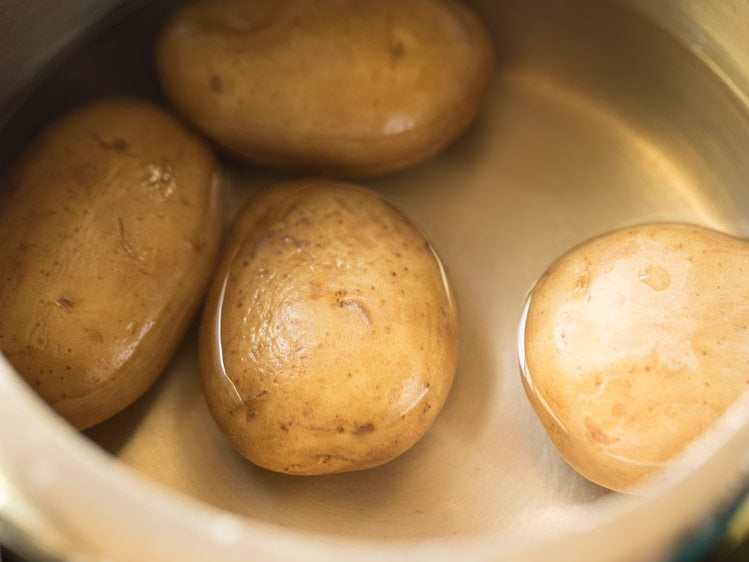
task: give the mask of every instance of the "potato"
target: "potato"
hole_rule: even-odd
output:
[[[41,132],[6,175],[0,208],[0,348],[29,384],[57,411],[79,429],[89,427],[117,413],[145,392],[164,368],[191,319],[206,286],[219,249],[222,224],[222,200],[217,163],[208,149],[172,118],[150,104],[136,100],[109,99],[74,110]]]
[[[545,273],[531,293],[524,334],[525,387],[530,400],[560,453],[580,474],[607,488],[624,491],[666,463],[715,422],[749,385],[749,281],[749,243],[695,225],[655,224],[620,230],[586,242],[563,256]]]
[[[457,315],[445,273],[431,246],[403,214],[373,193],[349,184],[320,181],[302,181],[277,186],[254,200],[238,219],[207,301],[201,328],[200,359],[205,395],[211,413],[236,450],[252,462],[275,471],[292,474],[321,474],[364,469],[384,463],[409,449],[429,428],[448,395],[456,366],[458,346]]]
[[[354,0],[283,0],[197,0],[178,9],[165,26],[156,46],[156,68],[165,92],[179,110],[199,128],[235,155],[261,163],[356,176],[379,173],[401,168],[428,157],[458,137],[475,118],[484,100],[493,70],[493,49],[485,27],[467,8],[451,0],[379,0],[371,3]]]

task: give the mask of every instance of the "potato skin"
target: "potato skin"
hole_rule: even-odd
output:
[[[452,0],[380,0],[371,3],[352,0],[198,0],[181,7],[165,25],[156,48],[156,66],[164,91],[178,109],[201,130],[231,152],[252,161],[340,175],[362,176],[395,170],[424,159],[454,140],[475,118],[485,97],[493,70],[493,48],[485,27],[467,8]]]
[[[704,431],[748,388],[749,340],[749,243],[700,227],[676,224],[653,224],[617,231],[584,243],[559,259],[542,277],[532,292],[525,328],[526,391],[536,411],[561,455],[584,477],[610,489],[625,491],[675,456]]]
[[[320,181],[302,181],[280,185],[262,194],[246,208],[236,224],[208,298],[201,328],[200,362],[206,399],[214,418],[239,453],[262,467],[289,474],[321,474],[365,469],[382,464],[409,449],[430,426],[447,397],[455,371],[458,349],[457,315],[441,265],[421,233],[398,210],[371,192],[346,184]]]
[[[0,209],[0,348],[23,377],[49,404],[77,428],[87,428],[117,413],[143,394],[165,367],[196,309],[215,262],[220,243],[223,205],[218,164],[207,147],[162,110],[142,101],[118,98],[100,101],[68,113],[39,134],[5,176]]]

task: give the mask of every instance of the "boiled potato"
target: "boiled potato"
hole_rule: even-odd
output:
[[[167,21],[156,47],[156,65],[163,88],[176,107],[199,128],[234,154],[257,162],[350,175],[366,175],[398,169],[428,157],[455,139],[475,119],[487,91],[493,67],[493,50],[486,29],[467,8],[451,0],[379,0],[371,3],[354,0],[197,0],[182,7]]]
[[[545,273],[531,293],[524,333],[525,384],[533,406],[562,456],[582,475],[607,488],[624,491],[683,451],[686,446],[713,424],[749,385],[749,243],[700,227],[675,224],[655,224],[621,230],[587,242],[564,255]]]
[[[253,201],[238,219],[207,301],[201,328],[200,358],[204,390],[211,413],[238,452],[256,464],[275,471],[292,474],[318,474],[357,470],[377,466],[403,453],[421,437],[433,421],[448,395],[456,366],[458,343],[456,311],[442,266],[424,236],[398,210],[374,194],[356,186],[325,181],[303,181],[276,186]]]
[[[211,273],[220,242],[222,222],[222,199],[216,160],[203,144],[168,115],[148,103],[126,99],[110,99],[72,111],[47,128],[33,141],[6,175],[0,197],[0,349],[34,389],[77,428],[86,428],[114,415],[144,393],[165,366],[192,317]]]

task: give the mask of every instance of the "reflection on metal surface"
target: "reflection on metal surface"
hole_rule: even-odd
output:
[[[516,78],[528,83],[528,87],[536,91],[542,91],[554,99],[569,105],[587,116],[606,130],[614,132],[623,138],[628,146],[641,158],[641,164],[661,171],[663,184],[668,185],[670,190],[682,200],[685,205],[699,213],[695,218],[700,224],[717,229],[725,227],[724,222],[720,220],[720,210],[710,198],[708,192],[691,177],[686,170],[675,161],[672,155],[668,154],[669,147],[660,146],[641,128],[631,122],[624,121],[621,115],[611,111],[611,108],[601,104],[601,100],[585,93],[568,88],[568,86],[533,75],[520,74]]]

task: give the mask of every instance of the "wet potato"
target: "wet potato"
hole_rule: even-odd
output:
[[[157,44],[156,63],[161,85],[178,110],[211,138],[236,155],[262,163],[323,171],[340,175],[366,175],[398,169],[428,157],[455,139],[475,118],[485,97],[493,69],[493,48],[483,24],[462,4],[449,0],[379,0],[375,2],[344,1],[198,0],[181,7],[167,22]]]
[[[5,176],[0,214],[0,349],[40,396],[79,429],[89,427],[117,413],[143,394],[162,371],[187,327],[210,276],[220,241],[222,214],[218,164],[208,149],[171,117],[148,103],[126,99],[113,99],[87,105],[64,116],[39,134]]]
[[[204,389],[211,413],[234,447],[250,461],[272,470],[293,474],[320,474],[364,469],[384,463],[409,449],[431,425],[447,396],[455,371],[458,344],[456,311],[440,263],[424,236],[398,210],[371,192],[344,183],[303,181],[276,186],[253,201],[238,218],[210,293],[202,321],[200,355]]]
[[[655,224],[622,230],[590,240],[561,257],[541,278],[531,295],[524,332],[526,373],[524,381],[529,398],[561,455],[580,473],[597,484],[623,492],[665,464],[713,424],[749,387],[749,286],[745,281],[749,268],[749,243],[702,227],[673,224]]]

